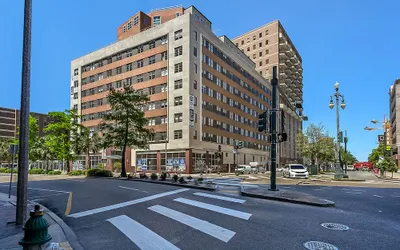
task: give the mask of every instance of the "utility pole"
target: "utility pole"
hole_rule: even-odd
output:
[[[345,158],[347,155],[347,145],[348,139],[347,134],[347,130],[345,130],[344,143],[344,148],[345,156],[343,158],[345,166],[345,174],[347,174],[347,162]]]
[[[25,222],[25,218],[27,209],[27,189],[28,173],[27,173],[29,162],[28,142],[29,136],[29,123],[30,101],[30,72],[31,50],[31,32],[32,10],[32,0],[25,0],[24,11],[23,45],[22,68],[22,81],[21,96],[20,119],[19,148],[18,173],[17,194],[16,217],[16,224],[21,225]]]
[[[271,182],[269,190],[274,191],[278,191],[277,187],[276,186],[276,180],[277,148],[277,130],[276,126],[277,126],[276,122],[277,116],[277,87],[278,83],[277,74],[277,67],[275,66],[274,65],[271,83],[272,87],[272,94],[271,127],[271,173],[270,182]]]

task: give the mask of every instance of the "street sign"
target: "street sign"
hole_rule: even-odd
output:
[[[386,151],[390,151],[391,150],[391,146],[389,145],[386,146]]]
[[[10,154],[13,155],[17,154],[18,152],[18,145],[16,144],[10,144],[9,151]]]
[[[378,135],[378,142],[384,142],[384,135]]]
[[[235,149],[233,149],[232,152],[233,154],[237,154],[237,150]]]

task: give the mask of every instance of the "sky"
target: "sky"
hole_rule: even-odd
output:
[[[196,6],[212,23],[212,28],[217,35],[225,35],[232,38],[276,19],[280,20],[303,59],[304,113],[309,117],[309,121],[304,123],[305,128],[310,123],[322,123],[331,135],[335,135],[336,127],[335,111],[328,108],[330,97],[335,91],[333,85],[337,80],[340,84],[340,92],[344,95],[347,106],[345,110],[340,112],[341,130],[347,130],[349,140],[348,149],[361,161],[367,160],[368,155],[377,144],[377,136],[383,132],[377,131],[366,132],[363,128],[371,125],[370,119],[383,120],[384,115],[389,115],[389,88],[400,75],[400,23],[397,10],[400,9],[400,1],[394,0],[375,1],[371,0],[296,0],[276,1],[262,0],[228,1],[224,0],[216,1],[205,0],[193,1],[180,0],[179,2],[167,0],[162,1],[108,0],[33,0],[31,91],[30,111],[45,113],[69,108],[70,64],[71,60],[98,49],[116,41],[116,28],[139,10],[148,12],[152,9],[180,4],[185,7]],[[0,76],[0,107],[20,108],[23,13],[24,0],[3,1],[0,4]]]

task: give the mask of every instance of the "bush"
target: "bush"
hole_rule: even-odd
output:
[[[119,173],[121,170],[121,162],[115,162],[113,165],[113,171]]]
[[[165,181],[167,177],[167,173],[163,172],[162,172],[160,176],[160,180],[163,181]]]
[[[174,182],[177,182],[179,177],[178,176],[177,174],[174,174],[172,178]]]
[[[83,173],[83,171],[81,170],[75,170],[71,171],[67,174],[71,176],[76,176],[84,174]]]
[[[48,174],[51,175],[61,175],[61,171],[55,170],[51,170],[53,171],[49,171]]]
[[[7,173],[5,172],[9,169],[7,168],[0,168],[0,173]]]
[[[0,173],[11,173],[11,168],[0,168]],[[18,170],[15,166],[13,172],[14,173],[18,173]]]
[[[158,175],[156,173],[152,173],[150,178],[153,180],[157,180],[158,179]]]
[[[98,169],[103,170],[104,170],[104,164],[103,163],[99,163],[97,166]]]
[[[203,180],[203,178],[201,177],[197,179],[198,182],[202,182]]]
[[[101,169],[97,171],[94,176],[103,177],[112,177],[113,175],[111,171],[107,170],[101,170]]]
[[[184,178],[185,177],[180,177],[179,180],[179,182],[183,184],[186,183],[187,183]]]
[[[145,173],[140,173],[139,176],[140,179],[148,179],[148,175]]]
[[[91,169],[90,168],[87,172],[87,176],[96,176],[96,173],[100,171],[101,171],[101,169],[95,168]]]
[[[186,179],[191,180],[193,179],[193,177],[189,175]]]
[[[30,174],[44,174],[45,171],[41,169],[35,168],[33,169],[31,169],[27,172]]]

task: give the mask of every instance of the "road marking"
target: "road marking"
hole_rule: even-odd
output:
[[[29,190],[34,190],[43,191],[56,192],[63,193],[67,193],[67,194],[71,192],[56,190],[49,189],[37,188],[26,188]],[[1,186],[9,186],[7,185],[0,185]],[[16,186],[11,186],[14,187],[18,187]]]
[[[390,195],[393,197],[400,198],[400,195]]]
[[[101,213],[107,211],[116,209],[148,201],[167,196],[175,194],[189,190],[189,189],[185,188],[183,189],[179,189],[172,191],[162,193],[142,198],[125,202],[107,206],[89,210],[76,213],[68,215],[70,216],[68,217],[78,218],[94,214]]]
[[[228,197],[223,196],[215,195],[204,193],[196,192],[198,193],[193,193],[193,195],[201,196],[204,197],[217,199],[227,201],[233,202],[240,203],[242,204],[246,202],[246,200],[239,199]]]
[[[316,191],[327,191],[325,189],[319,188],[317,189],[313,189]]]
[[[236,186],[241,187],[239,186],[248,187],[258,187],[258,185],[252,184],[238,184],[223,182],[216,182],[214,183],[222,186]]]
[[[55,193],[57,194],[53,194],[41,196],[30,197],[29,200],[32,201],[42,200],[42,198],[45,198],[59,195],[63,195],[65,193]]]
[[[383,198],[383,196],[377,195],[373,195],[374,197]]]
[[[69,195],[66,208],[65,213],[65,215],[69,215],[71,210],[72,202],[72,192],[70,192]]]
[[[146,227],[136,221],[125,215],[121,215],[107,220],[111,223],[141,249],[152,250],[158,250],[162,249],[171,250],[178,250],[180,249],[154,232],[150,230]]]
[[[220,240],[224,242],[228,242],[236,233],[228,229],[218,226],[207,221],[201,220],[183,213],[164,207],[160,205],[156,205],[148,208],[148,209],[177,221],[211,236]]]
[[[212,211],[231,216],[247,220],[251,217],[252,214],[231,209],[206,203],[201,202],[183,198],[178,198],[173,200],[179,202],[189,205],[201,208]]]
[[[145,191],[144,191],[137,189],[129,187],[119,186],[121,188],[130,190],[142,192],[147,193],[149,192]]]
[[[348,194],[357,194],[358,195],[363,193],[360,192],[345,192]]]

